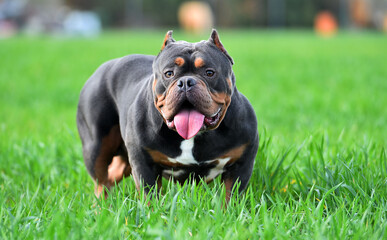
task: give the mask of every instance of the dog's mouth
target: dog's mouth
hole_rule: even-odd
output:
[[[169,119],[165,119],[168,127],[177,131],[179,135],[185,139],[189,139],[196,135],[200,131],[202,131],[213,128],[218,124],[220,120],[221,112],[222,108],[220,106],[216,113],[210,116],[206,116],[194,108],[192,104],[187,101],[182,104],[180,109],[174,116]]]

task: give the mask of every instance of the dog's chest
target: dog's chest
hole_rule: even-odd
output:
[[[195,169],[204,174],[198,174],[207,182],[211,181],[220,174],[224,172],[224,168],[226,164],[230,161],[230,157],[220,158],[209,160],[202,162],[198,162],[193,155],[194,142],[194,138],[190,138],[192,139],[182,141],[180,147],[181,151],[182,151],[180,155],[174,158],[168,157],[168,162],[176,166],[181,166],[168,169],[163,169],[163,176],[168,178],[172,176],[178,178],[191,173],[189,169]]]

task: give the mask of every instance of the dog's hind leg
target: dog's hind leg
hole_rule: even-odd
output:
[[[109,130],[108,134],[100,138],[96,138],[90,141],[84,141],[83,153],[86,166],[95,183],[95,195],[99,198],[103,192],[106,198],[107,192],[115,183],[121,181],[124,175],[130,175],[130,167],[125,153],[120,150],[123,142],[120,133],[119,125],[115,125]]]

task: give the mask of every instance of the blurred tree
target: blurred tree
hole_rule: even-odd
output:
[[[306,0],[288,0],[287,3],[286,24],[287,26],[294,27],[309,27],[313,25],[313,21],[316,13],[317,11],[317,7],[314,1]]]
[[[178,25],[177,12],[181,2],[184,2],[181,0],[161,0],[151,1],[147,0],[149,1],[144,1],[144,12],[152,25],[165,26],[174,26]]]
[[[385,0],[203,0],[210,5],[214,13],[215,26],[222,27],[262,27],[266,26],[289,27],[309,27],[313,26],[314,18],[318,12],[324,11],[328,11],[338,18],[341,25],[349,25],[350,21],[365,25],[370,20],[366,17],[364,9],[370,10],[369,4],[379,1],[387,1]],[[63,0],[70,7],[83,10],[93,10],[99,13],[105,26],[134,26],[139,27],[146,26],[157,27],[164,26],[173,27],[178,25],[177,11],[180,5],[188,0],[112,0],[108,1],[100,0]],[[48,0],[39,0],[42,1],[50,1]]]

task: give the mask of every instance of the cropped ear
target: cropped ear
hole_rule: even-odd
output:
[[[162,51],[167,45],[168,44],[171,42],[175,42],[176,41],[172,38],[172,34],[173,32],[174,31],[170,30],[166,33],[163,44],[161,48]]]
[[[225,55],[230,61],[233,66],[234,62],[232,58],[227,52],[221,42],[219,38],[218,31],[217,33],[216,29],[213,29],[209,41],[215,45],[219,50],[225,54]]]

